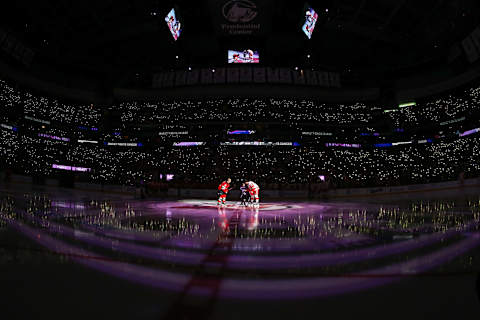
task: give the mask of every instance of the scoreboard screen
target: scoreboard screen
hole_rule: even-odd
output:
[[[249,49],[241,51],[228,50],[228,63],[259,63],[260,61],[259,55],[258,51],[254,51]]]
[[[182,30],[182,26],[180,21],[177,18],[176,14],[175,9],[172,9],[165,18],[165,22],[166,22],[171,33],[175,41],[179,38]]]
[[[303,26],[302,27],[303,32],[304,32],[310,40],[318,19],[318,13],[315,12],[315,10],[309,7],[306,11],[305,16],[305,22]]]

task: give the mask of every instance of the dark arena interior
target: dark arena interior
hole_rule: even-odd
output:
[[[480,319],[480,2],[476,0],[303,0],[242,0],[174,1],[164,0],[34,1],[18,0],[0,4],[0,319],[14,319]]]

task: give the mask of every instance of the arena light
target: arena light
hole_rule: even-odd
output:
[[[416,106],[416,102],[405,102],[407,103],[403,103],[399,105],[399,108],[403,108]]]

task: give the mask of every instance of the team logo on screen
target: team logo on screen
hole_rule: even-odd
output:
[[[226,20],[232,23],[247,23],[253,20],[258,15],[257,6],[252,1],[246,0],[233,0],[226,3],[223,7],[223,14]]]

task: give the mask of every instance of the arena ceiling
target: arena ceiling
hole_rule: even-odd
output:
[[[305,2],[289,0],[250,0],[259,16],[250,23],[261,25],[250,34],[232,35],[221,28],[226,19],[222,14],[222,8],[229,0],[185,1],[144,1],[122,0],[84,1],[36,1],[16,0],[6,9],[0,10],[0,27],[14,33],[36,52],[35,63],[52,66],[63,71],[87,72],[95,75],[153,71],[171,68],[185,68],[189,66],[220,66],[226,64],[226,50],[251,48],[260,50],[262,64],[269,66],[310,66],[344,73],[353,72],[378,75],[395,72],[406,73],[416,71],[422,68],[448,64],[451,60],[453,46],[465,38],[480,22],[480,2],[476,0],[460,0],[456,1],[434,0],[308,0],[309,5],[320,13],[319,23],[310,41],[301,31]],[[175,4],[185,27],[179,41],[174,41],[163,19]]]

